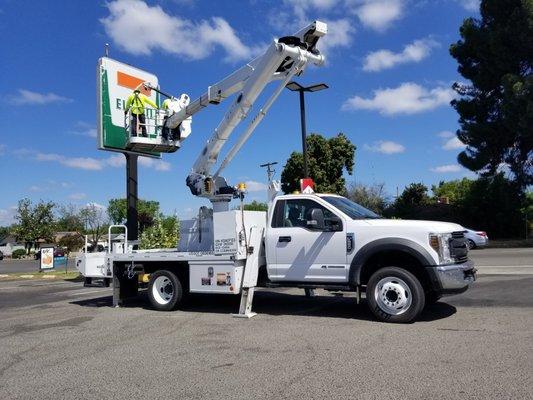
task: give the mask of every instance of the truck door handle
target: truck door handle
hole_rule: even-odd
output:
[[[280,236],[278,240],[278,242],[291,242],[291,236]]]

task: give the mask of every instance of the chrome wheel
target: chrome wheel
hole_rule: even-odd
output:
[[[174,287],[171,280],[165,276],[160,276],[155,279],[152,288],[152,296],[157,303],[163,305],[170,303],[174,295]]]
[[[379,281],[375,288],[374,295],[378,307],[384,312],[391,315],[398,315],[402,314],[408,310],[412,303],[412,295],[410,287],[403,280],[396,277],[385,277]]]

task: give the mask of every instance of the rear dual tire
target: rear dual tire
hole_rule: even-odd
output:
[[[404,269],[396,267],[386,267],[378,270],[370,277],[367,287],[366,295],[367,301],[372,312],[380,321],[396,323],[408,323],[414,321],[420,314],[424,308],[425,304],[425,295],[424,290],[420,282],[415,275]]]
[[[150,280],[148,288],[148,297],[153,308],[159,311],[167,311],[174,310],[181,302],[183,298],[183,287],[177,275],[170,271],[166,270],[160,270],[150,275]]]

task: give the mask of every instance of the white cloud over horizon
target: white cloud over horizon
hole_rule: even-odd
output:
[[[56,162],[67,167],[91,171],[100,171],[108,167],[118,168],[123,166],[126,164],[125,157],[121,154],[114,154],[106,158],[80,157],[69,157],[54,153],[46,153],[25,149],[20,149],[13,152],[16,155],[31,156],[35,161],[48,162]],[[146,157],[139,157],[138,162],[140,166],[153,169],[157,171],[169,171],[171,168],[171,164],[160,159],[154,159]]]
[[[369,98],[365,98],[358,96],[354,96],[346,100],[342,106],[342,110],[346,111],[359,110],[363,110],[378,111],[380,114],[388,116],[399,115],[409,115],[432,110],[444,105],[448,105],[455,96],[455,92],[449,87],[440,86],[430,89],[424,87],[418,84],[411,82],[406,82],[395,88],[378,89],[373,91],[373,97]]]
[[[384,141],[380,140],[375,142],[371,145],[364,144],[364,148],[367,150],[380,153],[389,155],[394,154],[403,153],[406,148],[402,145],[398,143],[391,141]]]
[[[410,63],[416,63],[421,61],[429,56],[433,48],[439,46],[438,42],[430,38],[414,40],[413,42],[405,46],[401,52],[395,53],[389,50],[383,49],[371,52],[366,55],[363,65],[363,70],[369,72],[376,72],[392,68],[398,65]]]
[[[248,181],[245,181],[246,186],[246,190],[249,192],[256,192],[265,191],[268,189],[268,185],[267,185],[263,183],[251,180],[246,180]]]
[[[85,199],[88,196],[84,193],[73,193],[68,196],[68,198],[71,200],[75,200],[77,201]]]
[[[453,137],[447,140],[446,140],[444,144],[442,145],[442,149],[447,150],[457,150],[466,148],[466,145],[460,141],[461,140],[457,137]]]
[[[460,165],[456,164],[448,164],[446,165],[439,166],[431,168],[430,167],[430,171],[437,173],[452,173],[459,172],[463,169]]]
[[[105,4],[109,12],[108,16],[100,20],[107,34],[118,47],[131,54],[138,55],[150,55],[154,50],[181,56],[194,60],[207,58],[216,48],[222,48],[226,54],[225,61],[230,62],[252,59],[261,46],[251,47],[244,44],[230,25],[223,17],[213,17],[208,20],[195,21],[168,14],[158,5],[151,6],[140,0],[116,0]]]
[[[45,105],[57,103],[70,103],[74,100],[51,92],[45,93],[41,93],[32,91],[25,89],[17,89],[18,94],[8,96],[9,104],[16,105]]]
[[[7,226],[11,225],[16,222],[15,217],[17,213],[17,206],[11,206],[11,207],[0,209],[0,226]]]

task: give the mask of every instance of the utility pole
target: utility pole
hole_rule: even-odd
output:
[[[271,183],[272,181],[273,176],[276,171],[270,167],[273,167],[271,166],[278,164],[278,162],[273,162],[269,163],[261,164],[260,167],[265,168],[266,166],[267,170],[268,182]]]

